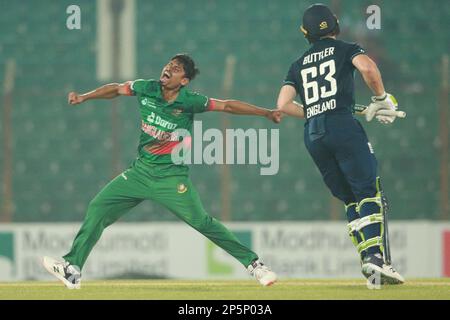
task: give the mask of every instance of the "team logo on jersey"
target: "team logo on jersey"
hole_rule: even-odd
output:
[[[172,115],[177,116],[178,116],[184,111],[181,109],[175,109],[172,111]]]
[[[181,183],[179,184],[178,184],[177,188],[177,192],[181,194],[186,192],[188,189],[186,185],[182,183]]]
[[[326,21],[322,21],[319,25],[320,30],[322,30],[328,28],[327,22]]]

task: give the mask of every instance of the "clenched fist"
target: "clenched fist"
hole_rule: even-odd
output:
[[[267,117],[267,118],[275,123],[280,123],[281,121],[282,116],[282,112],[279,110],[271,110]]]
[[[70,92],[68,95],[68,103],[72,105],[80,104],[81,103],[84,101],[83,97],[75,92]]]

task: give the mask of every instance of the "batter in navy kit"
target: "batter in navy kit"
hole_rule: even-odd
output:
[[[335,39],[339,32],[338,19],[326,5],[316,4],[309,7],[304,14],[301,29],[311,46],[302,56],[291,65],[279,95],[277,104],[284,114],[306,119],[304,130],[304,140],[306,147],[320,171],[327,186],[335,197],[344,202],[348,220],[349,234],[361,258],[362,273],[368,278],[373,274],[372,269],[380,273],[382,284],[396,284],[405,282],[402,277],[383,257],[383,221],[381,195],[377,177],[377,161],[363,127],[354,117],[352,111],[355,103],[354,94],[354,73],[356,69],[360,71],[366,83],[374,93],[373,102],[368,109],[366,117],[369,122],[374,116],[383,124],[392,123],[396,116],[377,115],[377,111],[383,109],[396,109],[397,104],[393,96],[385,92],[381,76],[376,65],[359,45]],[[301,106],[293,100],[298,94],[302,102]]]

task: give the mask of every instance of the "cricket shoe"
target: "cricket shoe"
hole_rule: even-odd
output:
[[[66,261],[58,261],[50,257],[45,256],[42,260],[42,263],[46,270],[60,280],[69,289],[81,289],[81,274],[79,268],[76,266],[71,265]]]
[[[381,254],[377,253],[378,254],[368,254],[364,259],[362,265],[362,271],[363,275],[367,278],[370,283],[374,282],[378,282],[380,284],[401,284],[405,282],[404,278],[390,265],[386,265]],[[378,281],[376,280],[379,276]]]
[[[277,280],[277,275],[268,267],[258,260],[255,260],[249,265],[247,269],[252,276],[254,276],[259,283],[264,286],[269,286],[276,282]]]

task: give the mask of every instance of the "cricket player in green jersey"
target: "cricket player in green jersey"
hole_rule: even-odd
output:
[[[91,251],[101,236],[104,229],[116,221],[131,209],[146,199],[160,203],[189,225],[201,233],[242,263],[253,276],[264,286],[273,284],[277,278],[276,274],[260,261],[256,253],[245,246],[221,223],[206,212],[201,202],[199,195],[188,176],[188,169],[185,165],[173,163],[171,155],[172,151],[180,142],[175,130],[182,129],[191,131],[195,114],[207,111],[220,111],[234,114],[262,116],[279,123],[281,112],[257,107],[241,101],[213,99],[187,89],[189,83],[199,72],[193,60],[187,54],[178,54],[172,58],[162,70],[159,80],[139,80],[108,84],[85,94],[69,93],[68,98],[69,104],[74,105],[93,99],[110,99],[119,96],[136,96],[141,116],[141,132],[137,158],[128,169],[119,175],[103,188],[89,204],[85,219],[73,242],[71,250],[60,260],[49,257],[43,257],[43,264],[46,269],[64,283],[68,289],[80,289],[81,279],[81,271]]]

